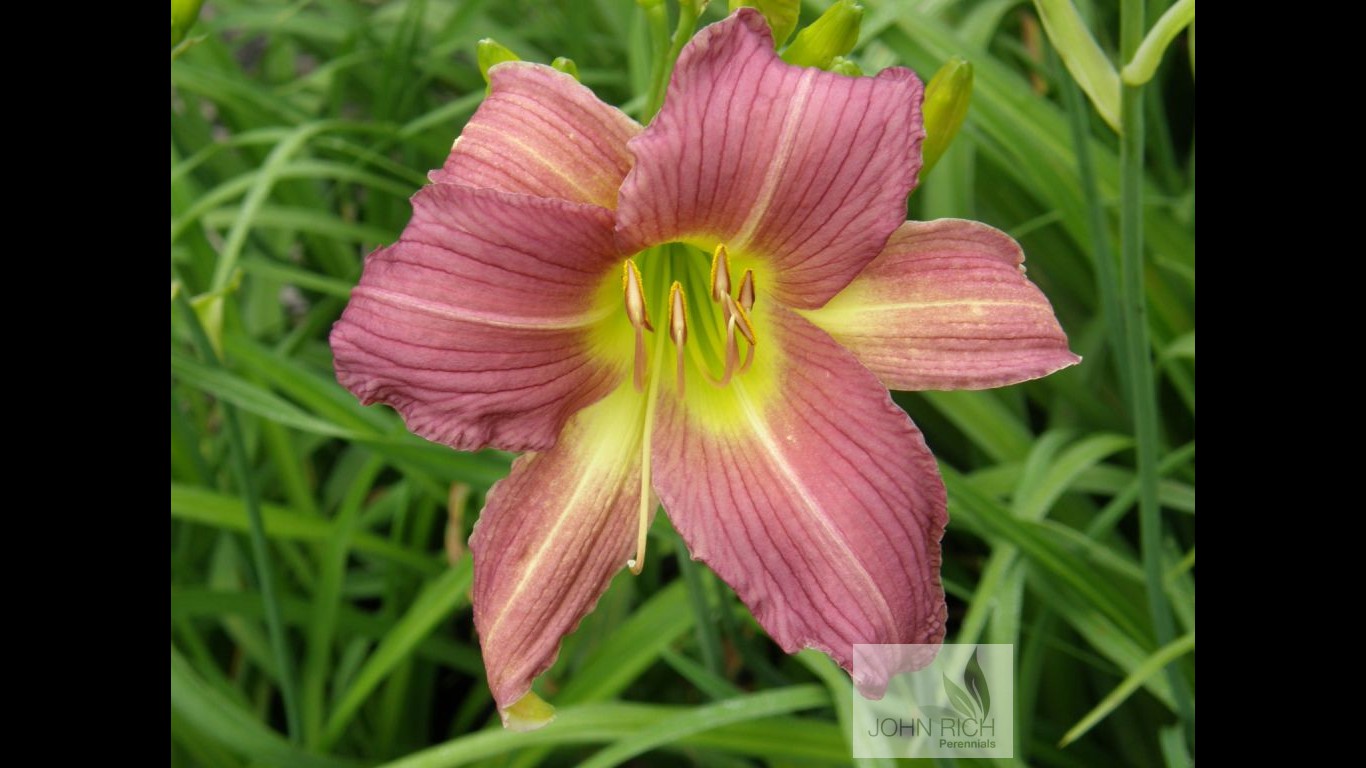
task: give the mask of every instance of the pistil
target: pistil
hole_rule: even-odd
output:
[[[725,388],[737,374],[745,374],[754,360],[757,335],[750,315],[756,299],[756,281],[752,270],[745,270],[738,284],[732,281],[728,254],[724,245],[717,245],[712,254],[709,285],[704,285],[698,255],[682,245],[662,247],[647,259],[648,283],[634,257],[623,260],[621,287],[626,316],[632,329],[634,353],[632,382],[636,391],[641,393],[640,490],[636,551],[625,565],[638,575],[644,566],[650,516],[658,501],[653,497],[651,449],[655,417],[667,364],[666,344],[673,342],[675,390],[680,400],[685,396],[688,362],[697,367],[697,374],[714,386]],[[645,297],[649,292],[656,301],[664,301],[664,285],[668,283],[666,315],[656,319],[667,323],[668,342],[661,333],[647,346],[645,333],[654,331]],[[742,363],[739,345],[742,337],[748,346]],[[723,366],[719,379],[712,376],[718,361]],[[688,311],[689,290],[697,303]],[[700,325],[690,334],[689,320]],[[666,282],[671,272],[681,278]],[[723,361],[716,360],[716,352],[723,352]],[[694,336],[691,348],[688,344],[690,335]]]

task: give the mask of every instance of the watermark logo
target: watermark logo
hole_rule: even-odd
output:
[[[892,758],[924,757],[1013,758],[1014,732],[1013,645],[855,645],[854,678],[876,679],[892,672],[884,697],[874,700],[853,692],[852,746],[855,758],[887,757]]]

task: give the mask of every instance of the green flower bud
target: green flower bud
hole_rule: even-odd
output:
[[[800,8],[800,0],[729,0],[728,6],[731,13],[740,7],[751,7],[759,10],[769,24],[774,39],[775,47],[781,47],[792,34],[797,24]]]
[[[173,48],[183,40],[186,34],[196,21],[202,4],[202,0],[171,0],[171,47]]]
[[[973,71],[971,63],[959,57],[953,57],[942,66],[926,87],[923,105],[923,115],[926,137],[922,145],[923,162],[921,173],[922,180],[943,155],[958,132],[968,111],[972,91]]]
[[[854,77],[859,77],[863,75],[863,72],[858,64],[851,59],[841,56],[836,56],[831,63],[828,70],[834,73]]]
[[[782,54],[782,58],[790,64],[828,69],[835,57],[849,53],[857,44],[863,8],[852,0],[839,0],[823,14],[799,33],[788,48]]]
[[[576,80],[580,80],[579,71],[576,64],[572,59],[565,57],[558,57],[551,62],[552,68],[564,73],[568,74]]]
[[[485,38],[478,41],[476,49],[478,67],[486,83],[489,83],[489,69],[496,64],[508,61],[518,61],[522,59],[509,49],[491,38]]]

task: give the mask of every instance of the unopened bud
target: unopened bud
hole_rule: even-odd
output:
[[[508,61],[519,61],[520,57],[506,47],[491,38],[485,38],[478,41],[476,45],[476,55],[478,66],[486,84],[490,82],[489,77],[489,69],[497,64]]]
[[[729,0],[728,6],[731,14],[740,7],[752,7],[759,11],[764,17],[772,31],[775,47],[781,47],[791,35],[797,23],[800,9],[800,0]]]
[[[551,67],[558,71],[568,74],[576,80],[580,80],[578,67],[572,59],[565,57],[557,57],[551,62]]]
[[[828,70],[834,73],[854,77],[859,77],[863,75],[862,70],[856,62],[843,56],[836,56],[831,63]]]
[[[203,0],[171,0],[171,49],[181,42],[198,17]]]
[[[863,8],[852,0],[838,0],[822,15],[799,33],[788,48],[782,54],[782,58],[790,64],[828,69],[836,57],[849,53],[857,44]]]
[[[923,117],[926,137],[922,145],[923,165],[920,173],[922,180],[941,158],[960,129],[969,108],[973,81],[973,68],[971,63],[959,57],[953,57],[942,66],[926,87],[923,105]]]

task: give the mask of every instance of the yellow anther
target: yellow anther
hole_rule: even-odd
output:
[[[648,316],[644,295],[643,282],[638,268],[631,258],[624,261],[622,281],[626,313],[634,329],[634,361],[633,384],[638,392],[643,391],[645,383],[647,364],[647,355],[643,335],[644,331],[653,331]]]
[[[711,277],[712,297],[713,301],[722,301],[722,296],[729,296],[731,286],[729,270],[728,255],[724,244],[718,244],[714,252],[711,267]]]
[[[670,303],[669,314],[670,336],[676,345],[682,347],[687,341],[687,323],[683,289],[679,281],[673,281],[670,290]]]
[[[669,315],[670,335],[676,350],[676,387],[679,397],[683,397],[685,389],[684,349],[687,339],[687,327],[686,310],[683,290],[680,282],[674,281],[671,286]]]
[[[622,281],[626,312],[631,323],[635,328],[653,331],[648,315],[644,294],[643,282],[638,267],[632,259],[626,259],[623,265],[623,274]]]
[[[755,299],[755,290],[754,279],[752,270],[747,269],[743,274],[739,292],[738,304],[747,312],[751,312]]]

